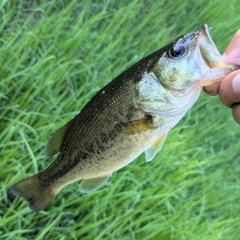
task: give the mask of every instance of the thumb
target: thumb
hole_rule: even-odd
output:
[[[235,65],[240,65],[240,28],[235,34],[232,39],[230,43],[225,51],[224,56],[224,60],[226,63],[237,64]]]

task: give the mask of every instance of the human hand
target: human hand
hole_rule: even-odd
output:
[[[219,97],[223,104],[230,108],[232,108],[232,113],[235,120],[239,125],[240,123],[240,70],[237,70],[232,72],[223,79],[222,82],[214,84],[210,86],[204,87],[204,91],[208,94],[213,96],[219,94]],[[240,65],[240,28],[235,34],[226,50],[225,49],[224,58],[224,62],[233,64]]]

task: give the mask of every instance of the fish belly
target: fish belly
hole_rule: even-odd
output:
[[[155,130],[150,131],[131,135],[120,134],[116,137],[114,141],[106,145],[106,150],[98,153],[88,155],[89,157],[83,160],[80,160],[77,165],[67,171],[64,175],[57,179],[56,179],[59,184],[63,186],[67,185],[71,183],[82,179],[86,179],[95,178],[103,176],[110,175],[115,171],[127,165],[134,160],[144,151],[150,147],[153,143],[159,136],[159,131]]]

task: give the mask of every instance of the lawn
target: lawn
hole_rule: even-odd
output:
[[[238,142],[240,137],[240,128],[233,120],[230,109],[225,108],[217,97],[210,97],[203,93],[193,107],[170,133],[161,151],[152,162],[146,163],[143,155],[127,166],[115,173],[101,189],[89,194],[80,194],[77,182],[63,189],[44,212],[34,213],[29,209],[25,201],[15,196],[9,189],[11,185],[44,169],[55,159],[45,159],[44,148],[51,134],[76,115],[98,90],[127,68],[146,55],[160,48],[180,35],[197,30],[202,24],[206,23],[213,28],[211,35],[222,53],[240,25],[240,0],[204,1],[136,1],[96,1],[78,0],[66,1],[62,0],[8,1],[0,2],[0,185],[0,239],[102,239],[209,240],[221,239],[234,240],[239,239],[240,231],[240,147]]]

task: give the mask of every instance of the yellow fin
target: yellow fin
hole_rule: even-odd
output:
[[[146,117],[139,119],[131,120],[117,124],[119,126],[120,130],[128,134],[134,134],[147,131],[150,130],[158,128],[153,125],[152,117],[148,115]]]
[[[161,149],[167,136],[167,134],[163,134],[165,135],[160,136],[153,144],[149,149],[145,151],[145,154],[146,162],[150,162],[156,155]]]
[[[108,179],[111,175],[112,174],[108,175],[107,175],[96,178],[88,179],[83,179],[81,183],[80,184],[79,190],[84,193],[88,193],[96,190],[102,186]]]
[[[49,140],[45,148],[45,155],[46,157],[50,157],[59,152],[60,150],[61,145],[65,134],[69,127],[72,121],[71,119],[70,121],[63,126],[54,133]]]

